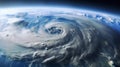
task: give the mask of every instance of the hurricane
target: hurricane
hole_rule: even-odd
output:
[[[0,12],[0,66],[3,67],[113,67],[120,66],[120,21],[119,16],[115,16],[107,14],[97,12],[93,11],[76,9],[70,8],[63,8],[43,7],[32,7],[34,8],[28,7],[30,8],[24,7],[26,8],[9,8],[1,9]]]

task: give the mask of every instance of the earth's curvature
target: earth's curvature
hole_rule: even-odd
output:
[[[77,9],[69,8],[63,8],[43,7],[36,7],[38,8],[32,7],[27,7],[25,8],[11,8],[1,9],[0,12],[0,67],[113,67],[120,66],[120,17],[106,14],[102,13],[99,13],[91,11]]]

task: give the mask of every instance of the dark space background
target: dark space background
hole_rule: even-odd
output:
[[[41,5],[53,5],[51,6],[58,5],[67,6],[81,8],[81,7],[84,8],[89,8],[94,9],[100,11],[98,10],[108,12],[110,13],[117,14],[117,15],[120,14],[120,4],[119,0],[0,0],[0,7],[5,7],[14,6],[18,6],[23,5],[21,6],[26,5],[37,5],[35,4],[39,5],[43,4]]]

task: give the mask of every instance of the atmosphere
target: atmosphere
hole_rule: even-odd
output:
[[[116,14],[119,14],[120,10],[120,9],[119,5],[120,6],[119,2],[120,4],[119,0],[1,0],[0,3],[0,7],[5,7],[14,6],[12,7],[17,6],[25,6],[23,5],[27,6],[38,5],[36,6],[42,5],[46,5],[44,6],[48,5],[49,7],[49,5],[56,6],[66,6],[80,8],[87,8],[99,10],[108,12]]]

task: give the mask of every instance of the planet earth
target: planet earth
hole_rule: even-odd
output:
[[[50,7],[17,7],[15,8],[4,8],[0,9],[0,67],[119,67],[120,65],[120,17],[115,15],[102,12],[100,12],[89,10],[73,8]]]

